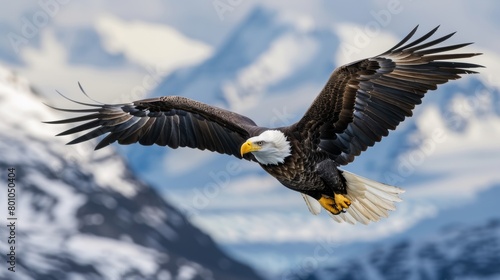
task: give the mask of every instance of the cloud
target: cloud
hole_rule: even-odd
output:
[[[224,95],[229,104],[229,109],[235,111],[256,107],[260,109],[261,98],[267,88],[277,82],[292,74],[295,69],[298,69],[310,60],[317,50],[317,43],[305,34],[287,34],[273,41],[269,49],[258,57],[255,62],[238,72],[234,82],[229,82],[224,85]]]
[[[440,174],[439,178],[433,179],[432,184],[422,183],[415,186],[407,192],[409,197],[422,198],[431,198],[435,200],[449,200],[453,197],[456,199],[469,198],[490,187],[496,182],[500,182],[500,175],[497,171],[498,162],[500,162],[500,154],[491,152],[500,150],[500,143],[498,139],[500,132],[500,119],[495,114],[478,116],[478,112],[492,106],[493,92],[482,91],[461,96],[452,100],[457,112],[462,114],[467,124],[462,132],[453,131],[447,128],[446,122],[457,121],[457,114],[449,120],[442,118],[438,108],[432,105],[425,108],[416,123],[419,133],[426,139],[430,139],[436,131],[442,132],[441,141],[434,143],[436,146],[425,160],[425,164],[418,166],[418,176],[427,177],[433,174]],[[422,150],[428,149],[422,146]],[[402,155],[403,158],[409,155]]]
[[[126,65],[121,67],[109,67],[103,68],[96,65],[76,65],[69,62],[69,51],[66,46],[55,37],[56,28],[48,26],[40,30],[38,34],[40,46],[27,45],[20,49],[19,56],[24,65],[14,67],[25,76],[44,93],[50,95],[55,95],[55,89],[74,97],[78,93],[77,82],[81,82],[90,95],[96,97],[99,101],[119,103],[131,101],[144,98],[148,92],[156,87],[159,81],[166,75],[177,68],[197,63],[211,55],[212,50],[210,46],[188,38],[170,27],[139,22],[127,22],[110,16],[101,18],[96,26],[105,43],[105,50],[114,53],[123,53],[128,61]]]
[[[265,173],[264,176],[257,176],[259,175],[251,176],[247,176],[239,178],[230,183],[230,185],[227,189],[227,194],[244,195],[254,195],[269,191],[271,191],[282,187],[278,181],[274,178]]]
[[[390,218],[367,225],[361,225],[339,224],[334,221],[325,213],[315,216],[311,215],[304,206],[295,210],[284,209],[253,211],[244,216],[240,213],[212,214],[206,214],[202,217],[194,216],[196,224],[211,233],[216,240],[224,244],[247,243],[275,243],[298,242],[313,242],[318,239],[325,240],[330,243],[349,243],[363,241],[373,241],[382,239],[397,233],[403,232],[416,224],[423,219],[434,217],[438,211],[435,206],[428,204],[400,204],[398,210],[390,213]],[[297,196],[298,201],[302,199]]]
[[[398,40],[396,36],[382,29],[376,29],[372,32],[364,26],[358,24],[348,23],[341,23],[334,26],[335,33],[340,37],[341,44],[335,56],[336,64],[340,66],[357,60],[375,56],[386,51],[398,42]]]
[[[127,67],[108,69],[83,65],[73,65],[68,63],[68,52],[63,45],[59,42],[54,34],[53,28],[46,28],[39,34],[41,43],[39,48],[27,46],[21,50],[20,56],[25,65],[16,67],[23,76],[27,77],[30,82],[43,92],[47,94],[56,95],[55,90],[58,90],[73,97],[79,95],[79,90],[76,82],[80,81],[89,94],[104,102],[115,99],[124,94],[131,94],[132,89],[137,85],[142,85],[142,79],[145,75],[142,71],[131,67]]]
[[[176,150],[172,152],[167,153],[163,159],[164,170],[166,174],[179,176],[184,175],[191,171],[198,170],[202,166],[213,160],[216,155],[214,152],[206,151],[202,151],[194,149],[188,148],[182,148]],[[189,160],[194,159],[196,160]]]
[[[212,47],[199,41],[194,40],[187,37],[175,29],[165,25],[155,24],[139,21],[125,21],[111,15],[100,17],[96,25],[97,30],[103,38],[105,49],[111,53],[122,53],[131,61],[139,65],[152,65],[161,68],[166,74],[174,69],[198,63],[208,57],[212,54]]]

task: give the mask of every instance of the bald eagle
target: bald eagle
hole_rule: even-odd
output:
[[[70,109],[52,108],[62,111],[87,114],[69,119],[47,122],[53,124],[88,121],[57,135],[61,136],[90,130],[67,144],[75,144],[107,134],[96,146],[96,151],[116,141],[120,144],[133,144],[169,146],[170,148],[187,147],[221,153],[256,162],[283,185],[302,194],[309,209],[314,214],[318,214],[322,206],[337,222],[361,223],[365,224],[388,216],[388,210],[393,210],[403,190],[355,175],[339,168],[353,161],[356,156],[378,142],[407,117],[411,116],[413,108],[419,104],[427,91],[436,89],[438,84],[460,78],[461,74],[477,73],[469,69],[483,66],[449,60],[473,57],[480,53],[445,53],[471,44],[467,43],[438,47],[434,46],[451,37],[454,33],[432,40],[428,40],[436,31],[438,27],[412,42],[408,42],[417,30],[418,25],[399,43],[380,55],[354,62],[335,69],[324,87],[301,119],[287,127],[269,128],[258,126],[249,118],[236,113],[179,96],[166,96],[141,100],[123,104],[92,104],[74,101],[89,108],[83,109]]]

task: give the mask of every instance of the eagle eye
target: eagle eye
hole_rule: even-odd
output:
[[[262,146],[264,143],[264,141],[259,141],[255,143],[259,146]]]

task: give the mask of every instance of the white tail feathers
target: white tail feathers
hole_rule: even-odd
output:
[[[312,197],[302,193],[301,194],[309,210],[313,215],[317,215],[321,212],[321,208],[322,208],[318,201]]]
[[[405,192],[402,189],[364,178],[349,172],[343,170],[339,170],[346,180],[347,186],[347,192],[346,197],[351,200],[351,206],[347,208],[345,213],[334,215],[329,212],[328,213],[336,222],[347,222],[353,224],[357,222],[365,224],[378,221],[383,217],[388,217],[388,210],[395,210],[395,202],[400,202],[399,194]],[[318,201],[308,196],[303,195],[310,212],[316,215],[321,207]]]

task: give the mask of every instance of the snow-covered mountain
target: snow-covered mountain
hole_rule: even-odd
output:
[[[416,237],[420,231],[431,231],[460,217],[440,214],[479,207],[479,192],[497,188],[500,177],[495,168],[500,161],[500,127],[499,107],[500,93],[479,74],[441,86],[437,91],[430,92],[415,112],[414,117],[406,120],[400,127],[381,142],[361,155],[345,169],[364,176],[408,189],[403,201],[389,219],[364,227],[335,224],[327,215],[311,216],[299,195],[283,187],[254,164],[214,153],[186,149],[172,150],[157,146],[143,147],[136,145],[120,148],[130,160],[131,167],[187,213],[191,221],[205,229],[228,249],[265,271],[277,272],[291,267],[310,255],[319,240],[328,240],[348,252],[366,242],[383,242],[396,236]],[[212,57],[195,67],[179,70],[168,76],[152,95],[181,95],[239,112],[252,118],[259,125],[273,127],[291,124],[300,118],[328,78],[341,56],[341,37],[338,29],[315,26],[314,20],[307,18],[293,18],[280,11],[255,9],[215,51]],[[491,211],[474,211],[476,220],[491,218]],[[373,56],[393,46],[389,44],[381,49],[373,49]],[[434,217],[441,217],[438,223],[429,222]],[[336,261],[336,256],[332,255],[330,261]]]
[[[474,226],[466,226],[456,225],[446,227],[431,235],[422,237],[418,240],[400,240],[388,246],[379,245],[364,256],[351,259],[344,259],[336,265],[318,270],[311,273],[300,274],[300,272],[289,274],[286,279],[326,280],[333,279],[343,280],[358,279],[368,280],[373,279],[382,280],[415,279],[429,280],[452,279],[499,279],[500,273],[500,219],[493,219]]]
[[[388,238],[374,241],[367,240],[353,244],[348,244],[327,239],[320,239],[307,249],[308,255],[297,260],[290,268],[277,273],[275,279],[299,279],[318,280],[341,279],[476,279],[497,279],[500,275],[498,264],[500,259],[500,235],[498,234],[500,217],[498,213],[498,197],[500,197],[500,183],[487,190],[479,192],[476,199],[481,203],[458,203],[456,207],[438,211],[431,217],[413,227],[407,231],[392,235]]]
[[[92,152],[92,143],[76,146],[65,146],[66,139],[53,136],[66,127],[44,124],[40,121],[60,119],[62,115],[42,104],[42,100],[25,80],[2,67],[0,71],[0,136],[0,165],[4,187],[8,168],[15,168],[16,182],[16,254],[15,273],[6,269],[8,247],[5,226],[7,220],[6,203],[2,203],[2,240],[0,244],[3,266],[0,272],[0,279],[262,279],[252,269],[229,256],[207,235],[192,225],[185,216],[160,197],[156,191],[136,178],[119,155],[112,149],[107,149],[101,153]],[[6,200],[7,190],[2,187],[2,197]]]

